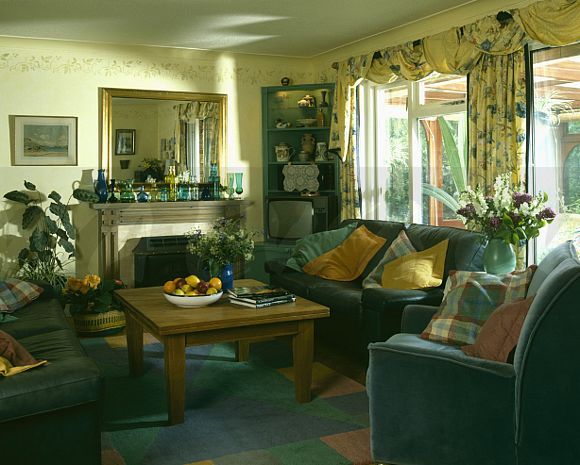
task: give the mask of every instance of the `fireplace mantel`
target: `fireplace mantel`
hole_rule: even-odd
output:
[[[120,278],[120,253],[119,230],[122,229],[146,225],[151,226],[160,225],[174,224],[179,225],[190,225],[204,223],[211,223],[220,217],[231,218],[238,218],[242,216],[244,209],[250,206],[253,202],[246,200],[221,200],[217,201],[162,202],[146,203],[115,203],[91,204],[90,207],[98,212],[99,238],[99,265],[101,275],[107,278]]]

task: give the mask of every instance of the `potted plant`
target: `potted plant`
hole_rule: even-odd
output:
[[[198,228],[192,230],[186,234],[188,241],[188,252],[199,258],[209,272],[210,277],[216,276],[221,278],[224,290],[230,289],[233,285],[233,264],[240,260],[249,261],[253,259],[254,242],[255,232],[248,231],[240,226],[240,219],[233,219],[219,218],[208,232],[204,233]]]
[[[82,278],[69,277],[62,293],[62,299],[64,303],[69,305],[69,309],[78,333],[84,335],[99,335],[110,334],[122,330],[125,325],[125,317],[120,306],[113,296],[113,290],[125,287],[120,280],[103,280],[97,275],[89,274]]]
[[[31,231],[28,246],[21,249],[18,255],[19,270],[16,275],[23,280],[47,283],[58,296],[66,281],[65,266],[74,261],[75,251],[72,241],[76,236],[76,232],[70,218],[67,206],[61,202],[62,196],[54,190],[47,196],[38,191],[33,183],[24,180],[25,191],[12,191],[5,194],[4,198],[25,206],[22,215],[22,229]],[[51,202],[46,206],[42,205],[47,201]]]
[[[484,255],[484,266],[487,272],[494,273],[506,273],[515,270],[515,253],[512,246],[519,246],[539,235],[539,230],[547,224],[552,222],[556,215],[553,209],[545,206],[548,199],[547,194],[541,193],[536,196],[526,193],[524,185],[514,186],[510,183],[511,173],[507,173],[497,177],[494,184],[494,196],[485,196],[482,190],[478,188],[474,190],[469,187],[461,193],[459,199],[460,207],[457,212],[469,230],[480,232],[487,238],[488,242]]]

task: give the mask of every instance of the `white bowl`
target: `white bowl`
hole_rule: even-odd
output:
[[[314,117],[313,119],[307,118],[303,118],[305,119],[299,119],[297,120],[297,124],[302,127],[314,127],[317,122],[317,121]]]
[[[207,306],[217,301],[223,295],[223,291],[218,292],[218,293],[210,295],[186,296],[173,295],[162,292],[167,301],[179,307],[186,308],[191,308],[202,307]]]

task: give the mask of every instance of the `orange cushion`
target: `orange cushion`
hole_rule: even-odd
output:
[[[532,303],[533,297],[502,304],[491,314],[489,318],[484,324],[474,344],[461,346],[461,350],[468,355],[480,358],[502,362],[506,362],[510,353],[516,346],[525,318]]]
[[[442,282],[448,245],[449,240],[444,240],[432,247],[419,252],[411,253],[398,258],[388,263],[384,267],[382,277],[382,286],[385,288],[405,290],[418,289],[441,286]]]
[[[326,279],[338,281],[352,281],[360,276],[369,262],[385,243],[386,239],[376,235],[371,232],[363,225],[355,230],[342,244],[312,260],[303,267],[303,271],[308,274],[318,276]]]

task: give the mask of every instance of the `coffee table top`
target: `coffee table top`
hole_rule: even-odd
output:
[[[206,307],[192,308],[180,308],[168,302],[163,295],[162,287],[123,289],[114,291],[123,303],[126,310],[146,326],[152,328],[161,335],[188,333],[261,324],[275,323],[329,317],[329,308],[297,296],[295,302],[257,309],[242,306],[229,303],[229,298],[225,292],[220,300]],[[235,286],[258,286],[264,283],[251,279],[235,280]]]

